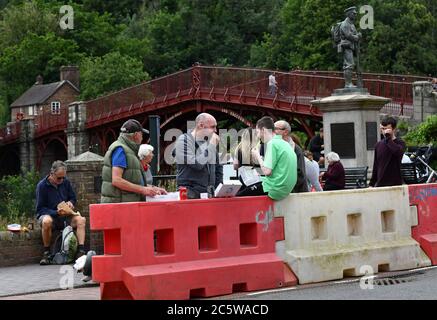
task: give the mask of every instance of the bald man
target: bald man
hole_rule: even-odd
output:
[[[178,137],[176,144],[176,156],[177,172],[176,181],[178,189],[181,187],[187,187],[187,197],[190,199],[199,199],[201,193],[207,193],[212,197],[216,187],[223,182],[223,167],[219,162],[219,157],[217,149],[220,140],[217,134],[217,123],[215,118],[211,115],[207,113],[201,113],[196,117],[195,124],[195,129]]]

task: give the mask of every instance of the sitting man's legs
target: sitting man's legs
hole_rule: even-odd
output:
[[[85,237],[86,218],[81,216],[74,216],[71,221],[71,225],[75,230],[76,228],[76,233],[78,241],[78,250],[77,259],[81,256],[86,254],[84,247]]]
[[[50,248],[52,233],[53,221],[52,217],[48,215],[44,215],[39,218],[39,221],[41,225],[42,229],[42,235],[44,248],[44,252],[42,260],[40,261],[40,265],[46,265],[50,264]]]
[[[52,236],[52,230],[54,229],[61,230],[65,227],[63,219],[57,218],[53,219],[50,215],[44,215],[39,218],[39,221],[42,228],[42,235],[44,247],[44,252],[42,260],[40,261],[40,265],[46,265],[50,264],[50,247]],[[76,231],[76,235],[78,239],[78,250],[77,259],[81,256],[86,254],[84,247],[85,238],[85,234],[86,218],[79,216],[75,216],[71,218],[71,223],[68,217],[67,224],[71,224],[71,225]]]
[[[267,195],[267,192],[264,192],[262,184],[262,182],[258,182],[258,183],[246,187],[239,191],[236,196],[239,197],[252,196],[256,196]]]

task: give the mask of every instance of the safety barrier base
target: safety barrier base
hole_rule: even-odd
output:
[[[338,249],[334,248],[328,249],[300,250],[286,251],[284,259],[289,265],[298,278],[300,284],[320,282],[341,279],[345,277],[351,277],[360,276],[371,271],[374,273],[383,272],[405,270],[429,266],[431,265],[431,261],[421,249],[418,243],[412,239],[404,239],[393,241],[387,241],[362,245],[342,246]]]
[[[286,285],[297,285],[296,277],[290,282],[290,274],[285,276],[283,262],[274,254],[259,254],[246,256],[184,262],[145,266],[129,267],[123,269],[123,280],[133,299],[187,299],[197,297],[210,297],[248,291],[262,290],[282,287]]]
[[[419,242],[421,246],[426,253],[429,258],[431,259],[432,265],[437,265],[437,234],[426,234],[428,235],[423,235],[419,237]]]

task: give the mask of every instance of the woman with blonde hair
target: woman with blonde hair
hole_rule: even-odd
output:
[[[244,129],[241,138],[241,142],[237,146],[234,152],[234,160],[233,164],[235,170],[237,170],[239,179],[242,184],[241,188],[237,194],[239,196],[244,193],[247,188],[261,181],[259,175],[254,173],[253,167],[259,166],[258,162],[253,158],[251,150],[255,148],[258,149],[259,147],[259,141],[256,137],[255,132],[251,127]]]
[[[251,152],[252,149],[257,146],[258,141],[255,137],[253,129],[250,127],[244,129],[242,134],[240,143],[237,146],[234,152],[234,162],[233,160],[234,169],[237,170],[243,166],[252,166],[257,165],[255,159],[252,159]]]

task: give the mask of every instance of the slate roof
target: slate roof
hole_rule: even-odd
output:
[[[16,100],[10,105],[11,108],[18,107],[34,105],[43,103],[53,95],[59,89],[66,83],[70,85],[74,90],[79,91],[71,82],[67,80],[56,82],[48,84],[35,84],[25,92]]]

